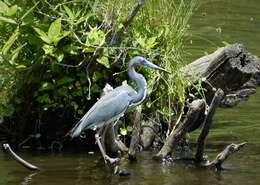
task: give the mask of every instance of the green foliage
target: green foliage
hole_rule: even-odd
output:
[[[180,71],[183,64],[182,57],[183,51],[183,41],[188,25],[188,21],[197,0],[186,1],[182,0],[175,1],[169,0],[153,0],[146,1],[141,10],[134,19],[131,27],[127,28],[121,39],[121,44],[117,47],[105,47],[101,55],[97,56],[97,62],[92,81],[88,80],[86,69],[90,59],[99,47],[103,47],[110,35],[120,29],[136,1],[114,0],[96,0],[86,1],[82,0],[72,1],[49,1],[41,0],[37,1],[14,0],[10,1],[0,1],[0,54],[0,101],[0,117],[10,116],[17,117],[40,119],[47,113],[55,113],[60,110],[75,118],[81,117],[96,100],[106,83],[116,86],[120,85],[126,77],[126,73],[122,72],[127,66],[125,62],[135,55],[142,55],[173,73],[169,75],[162,74],[149,70],[142,71],[148,79],[150,99],[146,104],[145,110],[150,111],[157,109],[167,119],[174,113],[170,103],[178,100],[184,104],[184,92],[186,81]],[[120,131],[123,136],[129,133],[132,128],[128,127]],[[111,27],[106,24],[110,22],[114,23]]]

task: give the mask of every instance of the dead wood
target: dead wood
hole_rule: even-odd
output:
[[[218,154],[214,160],[203,165],[204,167],[213,168],[214,168],[219,171],[223,169],[222,165],[225,160],[230,156],[236,152],[237,152],[247,143],[245,142],[243,143],[237,144],[233,144],[233,143],[227,146],[222,152]]]
[[[182,139],[188,131],[188,129],[191,124],[194,120],[198,119],[198,116],[202,110],[203,112],[204,110],[205,105],[203,100],[194,100],[191,104],[191,105],[188,112],[187,113],[186,117],[183,122],[181,122],[179,126],[176,129],[172,130],[170,134],[167,138],[161,150],[156,154],[155,158],[159,159],[162,158],[166,157],[169,153],[171,153],[174,148],[180,139]]]
[[[224,95],[224,92],[220,89],[219,88],[216,92],[214,97],[212,101],[208,110],[207,116],[205,118],[203,124],[203,128],[202,126],[201,132],[198,139],[197,146],[197,151],[195,156],[195,160],[198,161],[202,161],[203,159],[203,154],[205,146],[206,138],[209,132],[211,125],[213,116],[214,116],[216,109],[219,105]]]
[[[141,116],[142,110],[141,108],[137,108],[135,115],[134,126],[131,138],[130,147],[129,146],[128,156],[130,161],[136,161],[136,153],[137,153],[140,146],[141,136]]]
[[[37,171],[40,170],[38,167],[31,164],[23,159],[14,152],[9,145],[10,144],[5,143],[7,144],[3,144],[3,147],[5,150],[13,159],[26,168],[33,171]]]
[[[159,124],[160,120],[159,119],[158,114],[154,114],[156,115],[154,119],[152,119],[145,121],[144,125],[142,125],[142,129],[141,140],[142,149],[145,150],[149,149],[149,148],[153,143],[155,139],[159,132],[160,128],[161,125]]]

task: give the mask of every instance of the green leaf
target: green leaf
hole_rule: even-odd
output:
[[[131,126],[127,126],[127,130],[128,132],[132,132],[133,131],[133,127]]]
[[[49,83],[50,82],[46,82],[42,84],[42,86],[38,89],[41,90],[52,90],[54,88],[53,84]]]
[[[10,49],[14,43],[17,38],[19,34],[20,33],[16,30],[11,36],[5,44],[2,49],[2,54],[4,55],[8,54],[7,53]]]
[[[64,54],[60,51],[58,49],[58,51],[54,53],[54,57],[56,58],[58,62],[61,62],[63,60],[64,56]]]
[[[63,77],[63,78],[57,81],[58,86],[59,85],[63,85],[74,81],[74,79],[69,77]]]
[[[81,47],[70,44],[69,45],[65,45],[63,49],[65,50],[63,51],[72,55],[78,55],[79,53],[79,49],[80,51]]]
[[[10,8],[3,14],[7,16],[11,16],[15,14],[16,14],[17,10],[18,10],[18,6],[16,5],[14,5],[10,7]]]
[[[68,31],[66,31],[62,33],[63,34],[57,37],[52,40],[55,46],[56,45],[57,45],[59,41],[70,34],[70,32]]]
[[[97,62],[103,65],[107,68],[111,68],[110,67],[109,61],[107,57],[104,56],[102,57],[98,59],[97,58]]]
[[[52,41],[50,39],[44,31],[38,28],[34,27],[32,28],[38,33],[40,38],[45,42],[48,44],[51,44]]]
[[[27,43],[24,44],[18,47],[12,52],[12,56],[10,61],[8,62],[11,64],[15,64],[15,61],[23,47],[27,45]]]
[[[17,24],[13,19],[0,16],[0,23],[2,21],[7,23],[16,24]]]
[[[44,51],[46,55],[54,56],[54,54],[56,50],[56,48],[53,48],[55,47],[50,45],[44,44],[42,48]]]
[[[17,64],[16,69],[23,69],[27,67],[24,65],[18,65]]]
[[[42,136],[40,135],[42,134],[38,133],[33,136],[37,139],[38,139]]]
[[[24,14],[21,18],[22,21],[28,14],[30,14],[39,3],[40,1],[37,2],[37,3],[26,12]]]
[[[59,18],[57,19],[53,22],[51,24],[48,31],[48,36],[51,41],[54,42],[55,39],[57,39],[57,36],[58,38],[61,32],[61,18]]]
[[[120,128],[120,134],[124,136],[128,135],[127,134],[127,130],[124,128]]]
[[[64,4],[64,8],[67,14],[71,20],[74,20],[75,17],[72,11],[65,5]]]
[[[0,1],[0,13],[4,13],[9,9],[8,5],[7,5],[2,1]]]

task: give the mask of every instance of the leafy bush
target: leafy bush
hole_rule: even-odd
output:
[[[31,129],[27,134],[38,132],[34,126],[39,119],[43,122],[54,122],[58,120],[63,123],[63,134],[76,118],[81,118],[98,97],[106,82],[117,87],[127,76],[125,72],[127,61],[135,55],[142,55],[161,66],[173,72],[166,76],[150,70],[142,71],[148,79],[150,99],[146,104],[147,111],[160,110],[164,118],[168,119],[174,112],[170,106],[174,99],[184,103],[184,90],[186,81],[178,71],[183,64],[182,58],[183,48],[183,39],[186,33],[189,18],[197,0],[186,1],[182,0],[177,1],[167,0],[158,1],[154,0],[146,1],[141,10],[132,22],[131,27],[127,28],[118,45],[110,45],[106,44],[113,34],[120,29],[136,1],[106,0],[93,0],[51,1],[41,0],[37,1],[15,0],[0,1],[0,30],[1,34],[0,77],[0,91],[1,95],[0,108],[0,117],[11,117],[10,121],[19,120],[19,124],[28,125],[28,121],[35,124],[29,124]],[[90,70],[92,58],[97,52],[101,52],[95,61],[94,71]],[[25,132],[26,126],[18,132]],[[55,131],[61,127],[57,124]]]

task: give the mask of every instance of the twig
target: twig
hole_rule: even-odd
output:
[[[213,98],[209,108],[208,113],[204,120],[202,129],[198,139],[198,143],[197,150],[195,157],[195,160],[199,162],[203,160],[203,154],[205,146],[205,141],[207,136],[209,132],[210,127],[212,122],[212,119],[217,107],[218,107],[224,95],[224,94],[223,90],[219,89],[218,89],[215,94]]]
[[[36,171],[41,170],[39,168],[35,166],[24,160],[20,157],[13,151],[9,145],[10,144],[3,144],[3,147],[15,160],[16,161],[28,169],[34,171]]]

